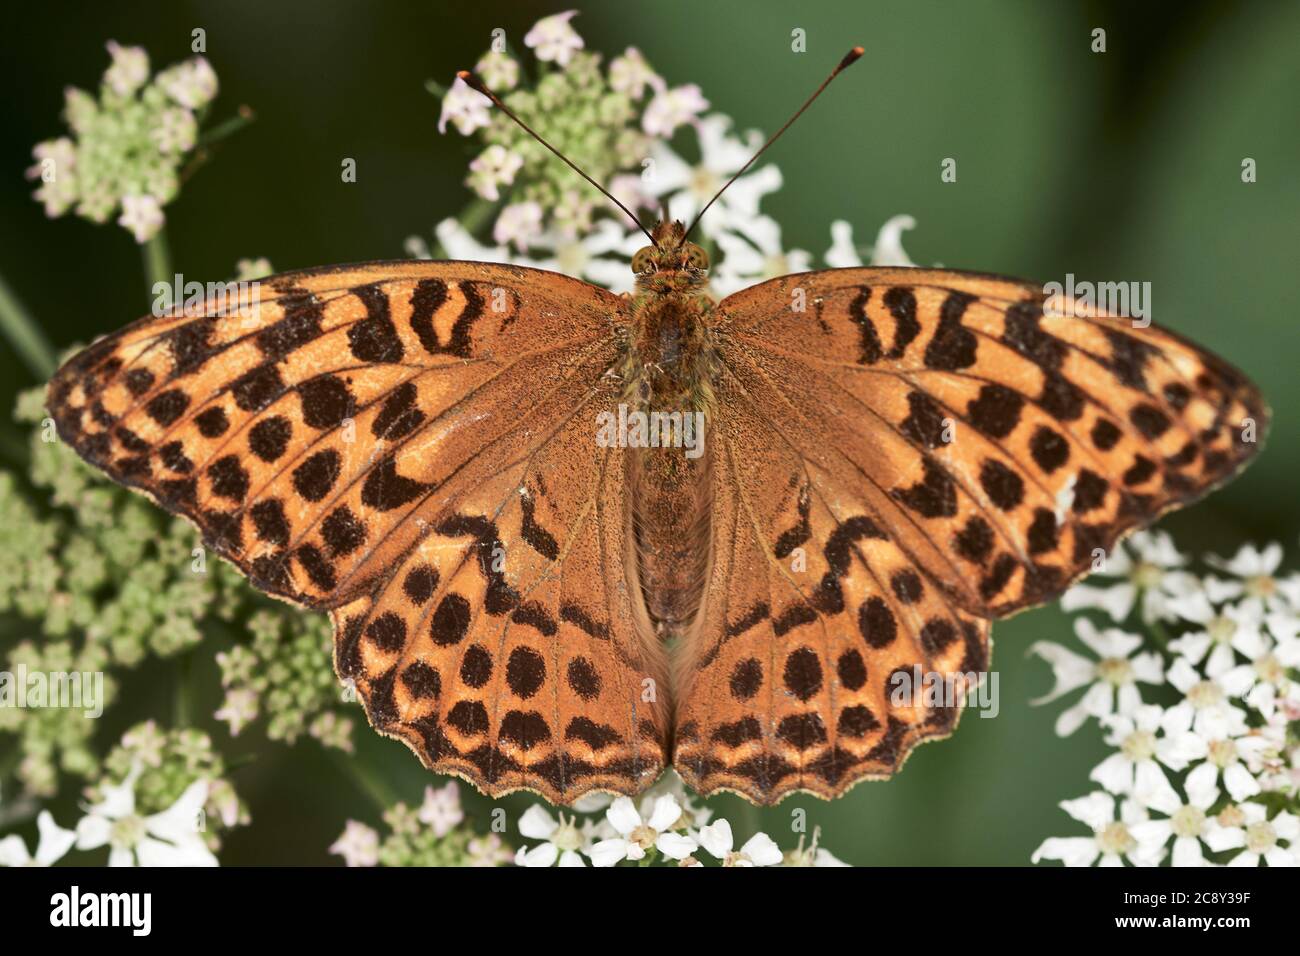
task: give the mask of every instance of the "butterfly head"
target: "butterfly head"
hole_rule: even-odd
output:
[[[665,219],[656,225],[652,234],[654,245],[643,247],[632,258],[631,267],[638,280],[638,284],[653,286],[665,285],[697,284],[703,281],[709,268],[708,254],[700,246],[685,239],[686,228],[681,221],[669,221]]]

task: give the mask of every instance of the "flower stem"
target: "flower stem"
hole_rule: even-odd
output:
[[[325,748],[338,768],[356,784],[372,801],[381,812],[398,803],[398,797],[389,784],[362,763],[356,756],[334,748]]]
[[[144,267],[146,281],[149,287],[151,296],[155,296],[154,287],[161,282],[166,288],[165,301],[168,306],[173,305],[170,292],[174,280],[174,276],[171,257],[166,235],[165,228],[161,228],[143,245]]]
[[[256,119],[256,115],[252,108],[246,105],[241,105],[237,110],[236,115],[214,126],[201,134],[198,143],[199,148],[207,147],[247,127]]]
[[[42,381],[48,379],[55,369],[56,364],[54,352],[35,321],[25,308],[4,279],[0,275],[0,329],[36,377]]]
[[[175,679],[174,710],[173,719],[174,729],[185,729],[193,723],[193,691],[192,687],[193,653],[187,650],[177,657],[177,671]]]
[[[0,757],[0,782],[5,782],[9,776],[17,767],[21,758],[21,748],[15,746],[7,753]]]
[[[1168,651],[1168,647],[1170,640],[1168,632],[1161,622],[1153,620],[1148,626],[1149,633],[1157,647],[1162,651]]]
[[[761,821],[759,808],[747,801],[743,801],[740,808],[735,814],[736,828],[742,836],[737,836],[736,841],[738,847],[760,830]]]

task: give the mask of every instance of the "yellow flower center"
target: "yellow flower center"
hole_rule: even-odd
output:
[[[1237,625],[1232,619],[1222,616],[1216,616],[1206,626],[1207,632],[1214,643],[1228,644],[1236,633]]]
[[[1217,820],[1220,825],[1228,828],[1241,826],[1245,821],[1244,814],[1238,806],[1234,805],[1230,805],[1222,810],[1218,815]]]
[[[642,824],[632,831],[627,838],[631,842],[636,844],[643,849],[648,849],[653,846],[658,835],[657,831],[645,824]]]
[[[1157,565],[1150,562],[1143,561],[1135,565],[1130,576],[1131,581],[1138,587],[1142,589],[1151,589],[1159,585],[1164,573],[1163,569]]]
[[[1257,660],[1254,665],[1257,674],[1262,681],[1276,685],[1280,684],[1285,677],[1285,669],[1275,656],[1271,653],[1265,655]]]
[[[1136,841],[1129,832],[1127,826],[1119,821],[1114,821],[1101,830],[1097,837],[1097,842],[1103,853],[1122,855],[1132,851],[1137,845]]]
[[[1132,668],[1130,662],[1124,658],[1113,657],[1103,659],[1097,663],[1097,673],[1098,677],[1116,686],[1120,686],[1132,682]]]
[[[1206,680],[1194,685],[1187,693],[1187,699],[1195,709],[1206,709],[1220,705],[1225,697],[1222,690],[1215,682]]]
[[[1261,821],[1250,825],[1246,829],[1246,847],[1249,851],[1262,854],[1273,848],[1276,844],[1276,834],[1272,825],[1266,821]]]
[[[1136,730],[1124,739],[1121,748],[1124,755],[1135,762],[1150,759],[1154,756],[1156,749],[1156,739],[1153,733],[1143,730]]]
[[[1237,757],[1237,749],[1235,743],[1230,740],[1216,740],[1209,743],[1207,758],[1214,765],[1222,768],[1234,763]]]
[[[714,196],[722,185],[722,181],[713,173],[702,165],[692,171],[689,188],[694,197],[702,202],[706,202]]]
[[[1272,597],[1276,592],[1276,582],[1272,576],[1266,575],[1260,575],[1245,580],[1245,591],[1249,596],[1261,598]]]
[[[1174,834],[1179,837],[1197,837],[1201,835],[1206,819],[1204,812],[1199,808],[1192,806],[1183,806],[1171,817],[1171,824]]]

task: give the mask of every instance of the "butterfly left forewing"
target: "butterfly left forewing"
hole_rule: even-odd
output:
[[[255,298],[221,314],[210,302],[199,313],[147,318],[101,340],[63,365],[50,385],[48,403],[61,437],[94,465],[196,523],[209,545],[270,594],[332,612],[336,625],[336,661],[341,675],[355,682],[374,725],[408,742],[432,769],[460,774],[493,794],[525,787],[565,803],[594,788],[636,793],[663,765],[667,720],[642,700],[644,680],[664,678],[654,650],[643,639],[623,578],[624,516],[619,449],[595,453],[592,420],[615,394],[605,375],[616,360],[621,300],[603,290],[553,273],[474,263],[397,262],[286,274],[263,281]]]

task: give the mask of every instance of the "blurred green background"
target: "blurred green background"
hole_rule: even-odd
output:
[[[1295,309],[1300,215],[1300,3],[843,2],[808,4],[658,0],[654,4],[586,3],[575,25],[590,47],[611,56],[634,44],[671,83],[693,82],[742,128],[775,129],[850,45],[862,42],[868,54],[771,153],[787,183],[764,207],[783,224],[787,245],[824,252],[831,219],[848,219],[863,243],[888,216],[905,211],[919,222],[904,242],[914,261],[1031,277],[1150,281],[1156,320],[1219,352],[1256,378],[1275,410],[1272,436],[1260,461],[1232,486],[1165,522],[1186,551],[1229,551],[1245,540],[1279,539],[1294,547],[1300,508],[1295,491],[1300,464],[1292,409],[1300,390]],[[61,134],[62,89],[67,83],[94,89],[106,64],[105,39],[146,46],[157,68],[188,56],[191,29],[202,26],[221,86],[214,119],[250,104],[258,122],[225,143],[166,213],[175,266],[190,279],[226,279],[240,257],[267,255],[278,269],[401,256],[403,239],[464,208],[467,143],[436,131],[438,104],[422,87],[473,64],[498,26],[516,43],[536,19],[569,3],[215,2],[22,4],[7,9],[3,56],[6,120],[0,131],[0,270],[60,349],[118,326],[149,307],[138,248],[122,228],[45,218],[22,177],[33,143]],[[1061,741],[1051,731],[1058,708],[1030,709],[1025,702],[1050,686],[1047,666],[1023,658],[1028,643],[1067,632],[1059,610],[1045,607],[995,627],[1002,713],[992,720],[969,716],[953,739],[920,749],[892,783],[866,783],[831,805],[802,796],[761,814],[728,797],[715,803],[735,824],[761,826],[787,848],[792,810],[803,809],[836,855],[856,864],[1024,864],[1042,838],[1078,832],[1056,803],[1092,790],[1085,775],[1105,752],[1093,727]],[[251,807],[253,825],[229,834],[223,863],[320,863],[349,815],[377,825],[375,806],[313,741],[291,748],[259,742],[256,727],[233,742],[221,724],[206,724],[222,752],[257,756],[232,777]],[[132,671],[99,739],[108,743],[129,723],[170,713],[164,665]],[[362,729],[355,759],[414,804],[429,778],[403,746]],[[6,347],[0,351],[0,400],[35,382]],[[218,671],[202,645],[196,666],[208,694],[200,713],[217,707]],[[358,182],[340,183],[341,158],[357,158]],[[940,183],[939,164],[957,158],[958,182]],[[808,53],[792,54],[789,34],[806,29]],[[1240,181],[1245,156],[1258,162],[1258,183]],[[1107,31],[1107,53],[1090,52],[1092,29]],[[503,800],[513,821],[529,800]],[[5,415],[0,439],[22,441]]]

